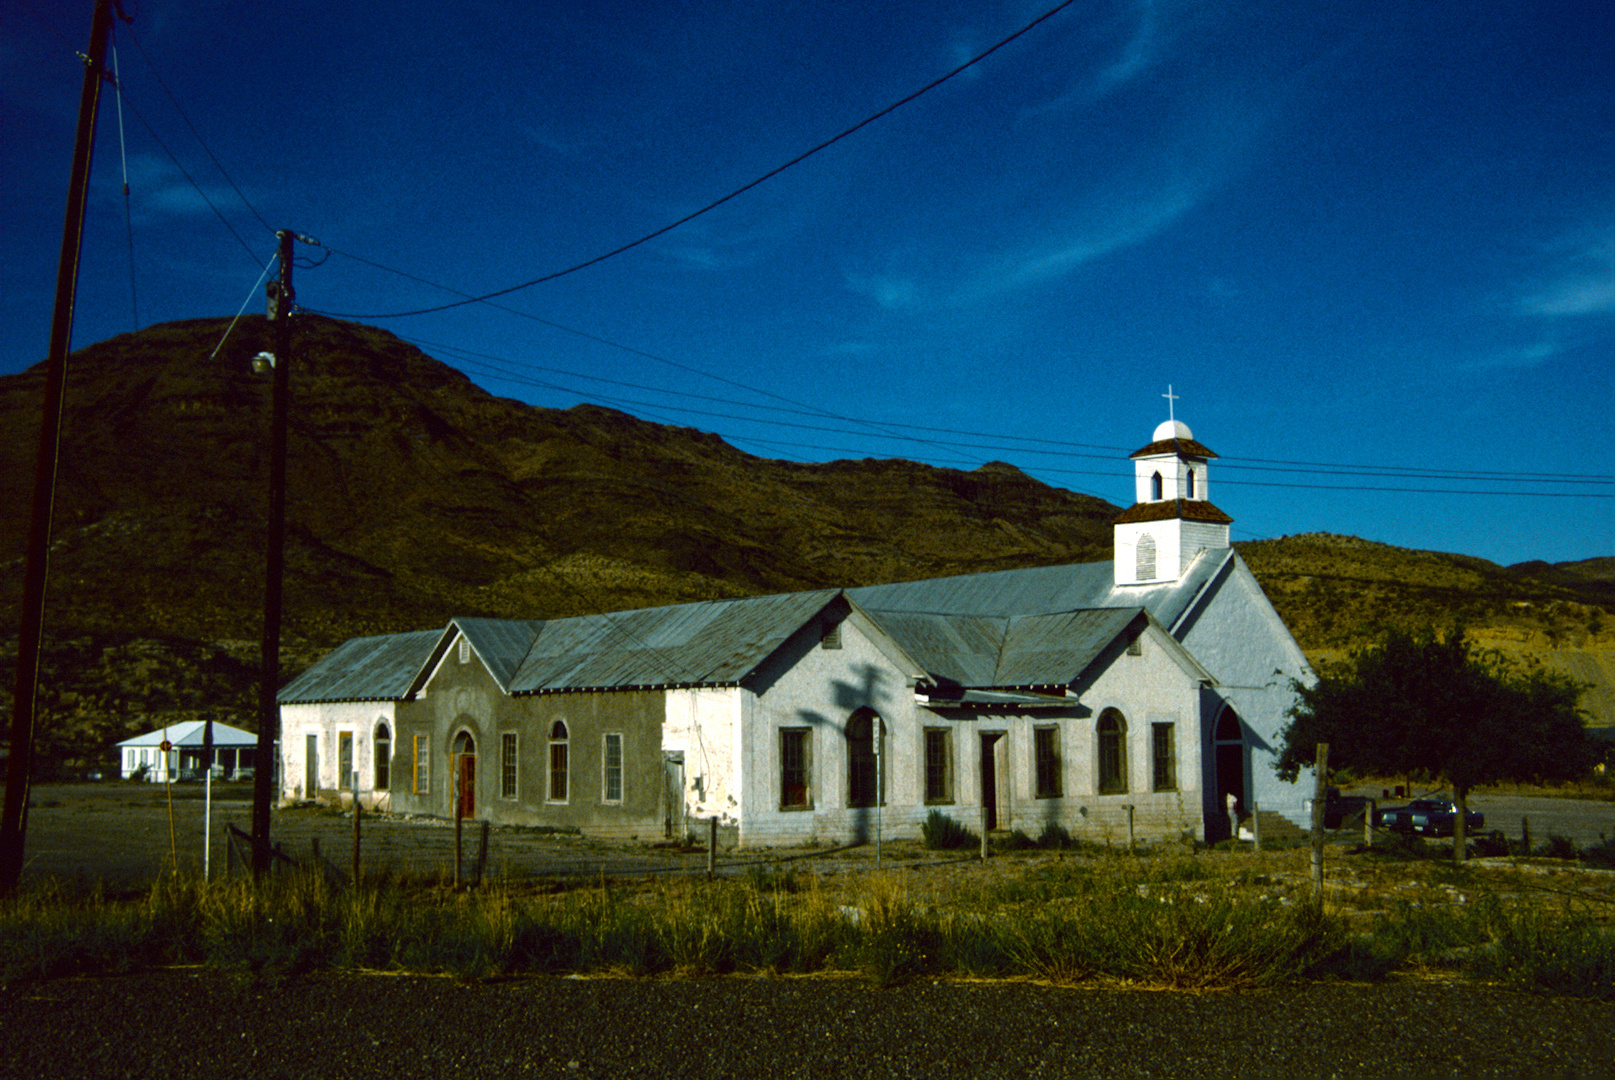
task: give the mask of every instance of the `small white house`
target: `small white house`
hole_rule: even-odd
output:
[[[131,779],[139,775],[151,782],[202,779],[207,722],[198,720],[176,723],[118,742],[120,779]],[[243,778],[251,772],[258,735],[215,721],[212,725],[215,777],[226,779]]]

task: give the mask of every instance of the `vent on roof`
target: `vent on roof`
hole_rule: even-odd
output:
[[[825,624],[821,638],[821,648],[828,650],[838,649],[842,648],[841,637],[841,626],[839,622]]]
[[[1128,656],[1141,656],[1143,651],[1142,646],[1142,635],[1133,638],[1129,643],[1126,651]]]
[[[464,664],[469,663],[470,659],[470,647],[468,639],[462,637],[458,643],[458,655],[459,663]]]

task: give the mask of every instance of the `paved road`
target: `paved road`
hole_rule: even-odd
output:
[[[1444,984],[1306,985],[1265,992],[1196,994],[1059,988],[1022,983],[924,983],[879,991],[850,980],[723,978],[694,980],[532,979],[466,984],[440,978],[328,974],[276,983],[194,969],[0,987],[0,1077],[272,1080],[557,1077],[823,1078],[1132,1077],[1606,1077],[1615,1058],[1615,1003],[1571,1000]]]
[[[1597,844],[1602,839],[1615,836],[1615,802],[1525,796],[1484,794],[1471,795],[1469,807],[1485,814],[1487,831],[1500,830],[1511,839],[1519,839],[1523,832],[1523,823],[1528,819],[1533,846],[1543,844],[1550,834],[1568,838],[1581,847]],[[1408,800],[1382,796],[1383,789],[1352,788],[1347,794],[1375,797],[1381,808],[1400,805]]]

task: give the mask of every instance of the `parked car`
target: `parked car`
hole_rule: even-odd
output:
[[[1379,814],[1379,824],[1387,830],[1418,833],[1435,836],[1453,835],[1458,806],[1452,800],[1440,795],[1411,800],[1406,806],[1386,808]],[[1477,836],[1484,827],[1485,819],[1482,813],[1470,809],[1465,815],[1466,836]]]

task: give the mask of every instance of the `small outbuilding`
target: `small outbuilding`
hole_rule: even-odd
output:
[[[152,782],[160,782],[203,779],[208,722],[200,719],[168,725],[117,743],[120,779],[142,778]],[[215,779],[243,779],[251,775],[258,735],[214,720],[212,727]]]

